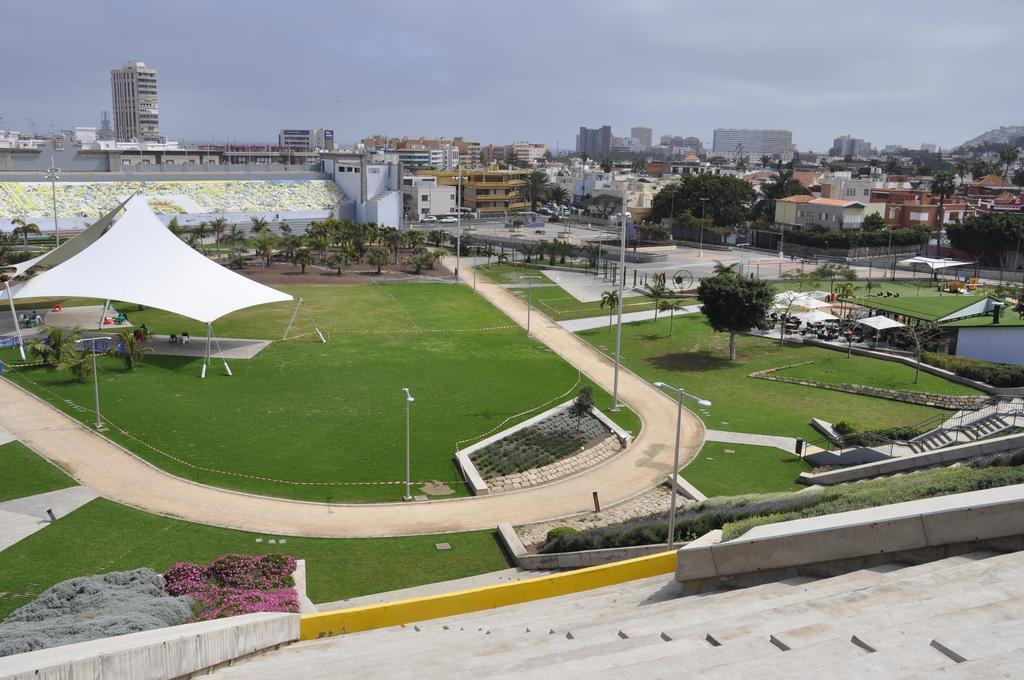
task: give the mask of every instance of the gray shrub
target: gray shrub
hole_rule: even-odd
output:
[[[134,570],[75,578],[57,584],[42,593],[37,599],[13,612],[0,626],[0,657],[30,651],[185,623],[192,615],[192,603],[189,597],[170,597],[163,591],[164,581],[160,574],[150,569]]]

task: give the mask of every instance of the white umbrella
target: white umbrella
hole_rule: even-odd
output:
[[[810,311],[798,313],[794,315],[798,318],[808,323],[816,323],[839,319],[836,316],[818,309],[815,309]]]
[[[806,309],[817,309],[831,306],[831,304],[811,297],[805,293],[801,293],[794,291],[785,291],[776,295],[773,304],[774,309],[782,311],[797,309],[801,308]]]
[[[894,328],[903,327],[906,325],[884,316],[878,315],[859,320],[857,323],[864,325],[876,330],[884,330]]]

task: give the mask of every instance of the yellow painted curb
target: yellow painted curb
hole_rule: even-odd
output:
[[[307,640],[392,626],[489,609],[584,591],[630,581],[674,572],[676,564],[676,553],[672,551],[531,579],[429,596],[301,616],[300,639]]]

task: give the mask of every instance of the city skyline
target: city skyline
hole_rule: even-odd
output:
[[[372,134],[468,137],[485,143],[540,142],[563,149],[575,148],[575,131],[610,124],[615,136],[628,136],[632,127],[652,127],[654,135],[698,136],[709,147],[715,128],[785,128],[793,131],[793,143],[799,150],[827,151],[836,137],[848,133],[881,148],[895,143],[918,149],[925,142],[947,149],[993,127],[1018,124],[1024,98],[988,65],[1010,53],[1024,7],[1005,0],[991,0],[976,7],[1000,18],[981,32],[964,32],[956,3],[929,2],[927,14],[879,2],[860,3],[855,17],[842,16],[801,0],[745,8],[740,22],[730,2],[711,5],[649,1],[588,11],[589,4],[574,1],[543,6],[545,22],[536,27],[530,1],[505,22],[515,41],[493,41],[494,8],[451,1],[423,4],[399,2],[385,24],[369,8],[354,4],[304,3],[302,16],[318,16],[324,34],[292,38],[270,35],[265,44],[231,41],[230,35],[260,35],[292,17],[295,6],[269,2],[238,7],[186,2],[172,16],[155,8],[130,6],[117,0],[98,13],[56,12],[22,4],[7,7],[0,31],[0,58],[19,67],[0,72],[0,127],[45,133],[78,125],[98,125],[101,111],[110,109],[109,72],[127,61],[142,61],[160,72],[160,128],[171,140],[273,142],[280,128],[324,127],[334,129],[339,143],[350,143]],[[182,42],[180,36],[216,24],[223,40]],[[50,48],[38,50],[30,26],[46,24]],[[555,49],[567,40],[559,25],[574,25],[572,49]],[[840,25],[850,47],[837,55],[835,35]],[[458,45],[444,39],[456,19],[460,27]],[[117,40],[94,39],[110,30],[116,15]],[[984,93],[985,106],[960,93]],[[929,30],[908,30],[925,21]]]

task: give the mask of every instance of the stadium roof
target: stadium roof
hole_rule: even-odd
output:
[[[50,253],[36,259],[34,266],[48,268],[10,287],[13,298],[70,296],[123,301],[153,307],[207,323],[238,310],[262,304],[294,300],[292,296],[246,278],[212,261],[194,250],[171,233],[154,214],[144,197],[136,195],[123,204],[125,212],[116,222],[112,221],[117,208],[80,235]],[[73,244],[87,236],[84,248]],[[6,300],[8,292],[0,290],[0,300]]]

